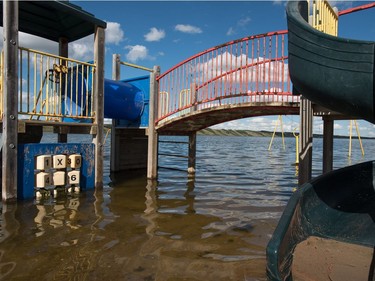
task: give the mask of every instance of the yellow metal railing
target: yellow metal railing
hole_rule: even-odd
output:
[[[167,114],[168,110],[169,100],[169,93],[165,91],[161,91],[163,92],[159,92],[158,112],[158,116],[162,116],[166,114]]]
[[[338,32],[338,15],[334,8],[333,9],[327,0],[308,0],[309,6],[310,24],[316,29],[330,35],[337,36]]]
[[[19,84],[18,109],[19,119],[41,120],[48,121],[60,121],[64,118],[85,119],[92,120],[95,116],[93,109],[93,95],[95,64],[83,62],[76,60],[21,47],[19,47]],[[1,68],[0,79],[0,112],[2,117],[3,107],[3,93],[2,89],[3,81],[3,51],[0,61]]]

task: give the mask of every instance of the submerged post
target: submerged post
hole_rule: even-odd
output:
[[[118,146],[119,146],[119,142],[117,140],[118,136],[116,127],[117,123],[117,119],[112,119],[111,138],[111,145],[110,168],[111,172],[115,172],[119,170],[120,150]],[[112,79],[116,81],[120,80],[120,62],[121,64],[120,55],[118,54],[113,54],[112,61]]]
[[[147,171],[147,179],[157,179],[157,170],[158,160],[157,162],[158,154],[158,135],[155,129],[155,122],[157,117],[158,101],[158,95],[159,87],[158,82],[156,78],[160,73],[160,69],[158,66],[154,66],[153,71],[150,76],[150,98],[149,115],[148,138],[148,148]]]
[[[96,125],[96,131],[93,136],[93,142],[95,145],[95,188],[103,188],[103,157],[104,117],[104,54],[105,32],[104,28],[97,27],[95,32],[94,53],[94,58],[96,66],[96,70],[94,75],[94,104],[95,118],[94,125]]]
[[[334,125],[334,121],[330,119],[323,118],[323,174],[332,171],[333,167],[333,145]]]
[[[12,201],[17,199],[17,160],[18,138],[18,52],[18,1],[3,1],[3,12],[4,52],[4,75],[3,79],[4,83],[3,88],[3,104],[4,108],[3,119],[3,135],[2,158],[2,197],[3,201]]]
[[[312,120],[313,118],[311,101],[301,96],[300,107],[300,143],[299,166],[299,175],[298,180],[299,186],[311,180],[312,172],[312,145],[313,141],[312,128]]]
[[[195,132],[189,135],[189,142],[188,161],[188,174],[190,177],[194,177],[195,176],[196,166],[196,132]]]

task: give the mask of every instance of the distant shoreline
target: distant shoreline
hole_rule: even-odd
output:
[[[273,132],[260,130],[262,131],[243,130],[227,129],[214,129],[209,128],[198,131],[197,135],[214,136],[228,136],[251,137],[272,137]],[[284,137],[289,138],[294,138],[293,132],[284,132]],[[53,132],[53,127],[44,127],[43,132]],[[349,136],[345,136],[335,135],[334,138],[343,139],[349,139]],[[321,138],[324,136],[320,134],[314,134],[313,137],[316,138]],[[111,129],[111,124],[105,124],[105,129]],[[361,136],[361,139],[375,139],[374,137],[365,137]],[[281,132],[276,132],[274,136],[281,137]],[[357,136],[353,136],[354,139],[357,139]]]
[[[272,137],[273,133],[274,132],[266,131],[260,131],[244,130],[222,129],[214,129],[209,128],[198,131],[198,135],[215,136],[233,136],[260,137]],[[284,137],[290,137],[294,138],[294,136],[292,132],[284,132]],[[335,135],[334,138],[347,139],[349,139],[349,136],[345,136]],[[316,138],[321,138],[324,136],[320,134],[314,134],[313,137]],[[277,132],[276,131],[275,136],[281,137],[282,133],[281,132]],[[362,137],[361,135],[361,139],[375,139],[375,138],[371,137]],[[353,138],[357,139],[357,136],[353,136]]]

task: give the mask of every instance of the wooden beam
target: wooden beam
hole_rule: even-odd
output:
[[[188,159],[188,173],[189,177],[193,177],[195,176],[196,168],[196,132],[195,132],[189,135],[189,140]]]
[[[333,145],[334,125],[334,121],[329,119],[324,119],[323,117],[323,174],[332,171],[333,167]]]
[[[299,165],[299,173],[298,180],[299,186],[311,180],[312,172],[312,146],[313,142],[312,125],[313,118],[311,101],[301,96],[300,109],[300,142]]]
[[[118,140],[119,137],[116,129],[117,123],[116,119],[112,119],[111,140],[111,147],[110,164],[110,168],[111,172],[114,172],[119,171],[120,163],[119,164],[120,158],[120,144]],[[112,79],[117,81],[120,80],[120,62],[121,62],[119,54],[113,54],[112,63]]]
[[[158,95],[159,87],[158,82],[156,79],[160,73],[160,69],[158,66],[154,66],[153,71],[150,75],[150,98],[149,115],[148,138],[148,150],[147,173],[147,179],[157,179],[158,173],[157,175],[158,157],[158,135],[155,129],[155,121],[157,117],[158,101]]]
[[[96,68],[94,79],[94,87],[93,91],[94,97],[94,103],[95,119],[94,123],[97,125],[97,132],[93,136],[93,142],[95,145],[95,188],[100,190],[103,186],[103,151],[104,147],[103,143],[104,139],[104,75],[105,35],[105,29],[98,27],[96,29],[94,43],[94,57]]]
[[[67,58],[69,54],[68,53],[68,43],[69,43],[67,38],[60,38],[59,41],[59,56],[65,57]],[[67,143],[68,141],[67,133],[58,133],[58,140],[56,140],[60,143]],[[61,84],[60,91],[61,89],[61,94],[63,98],[67,98],[66,97],[62,95],[64,95],[63,89],[65,89],[65,79],[62,79]],[[63,60],[61,64],[64,65],[66,65],[66,60]]]
[[[2,160],[2,197],[3,201],[15,201],[17,197],[17,160],[18,138],[18,52],[18,1],[7,1],[3,1],[3,25],[4,39],[3,43],[4,53],[4,65],[3,90],[4,100],[3,104],[4,108],[3,119],[3,137]]]

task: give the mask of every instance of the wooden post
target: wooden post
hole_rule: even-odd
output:
[[[66,57],[67,59],[68,55],[68,40],[65,38],[59,38],[59,56]],[[67,143],[68,139],[66,130],[64,133],[60,128],[61,131],[59,131],[58,136],[58,142],[61,143]],[[60,81],[60,92],[62,96],[62,100],[66,98],[64,88],[65,90],[65,79],[62,79],[62,81]],[[66,60],[64,60],[60,63],[63,65],[66,65]]]
[[[330,119],[323,118],[323,174],[332,171],[333,167],[333,145],[334,125],[334,121]]]
[[[188,173],[189,177],[193,177],[195,176],[196,166],[196,132],[195,132],[189,135],[189,142],[188,161]]]
[[[119,171],[119,166],[120,154],[118,142],[117,140],[118,136],[116,128],[117,122],[115,119],[112,119],[111,138],[111,147],[110,164],[110,168],[111,172],[114,172]],[[117,81],[120,80],[120,62],[121,62],[119,54],[113,54],[112,59],[112,79]]]
[[[299,176],[298,180],[299,186],[311,180],[312,162],[312,146],[313,142],[312,127],[312,121],[313,117],[312,112],[312,106],[311,101],[301,96],[300,107],[300,142],[299,165]]]
[[[3,43],[4,53],[3,102],[4,109],[3,116],[3,136],[2,159],[2,197],[3,201],[15,201],[17,197],[17,178],[18,174],[17,165],[18,133],[18,22],[18,1],[3,1],[3,25],[4,39]]]
[[[103,148],[104,126],[104,58],[105,50],[104,46],[105,42],[105,32],[104,28],[97,27],[95,32],[94,49],[94,57],[96,68],[94,79],[94,87],[93,91],[94,97],[94,106],[95,118],[94,125],[96,125],[96,131],[93,136],[93,142],[95,145],[95,188],[103,188]]]
[[[157,117],[158,101],[158,95],[159,87],[158,82],[156,79],[160,73],[160,69],[158,66],[154,66],[153,71],[150,75],[150,98],[149,115],[148,138],[148,150],[147,173],[147,179],[157,179],[158,151],[158,135],[155,129],[155,121]]]

